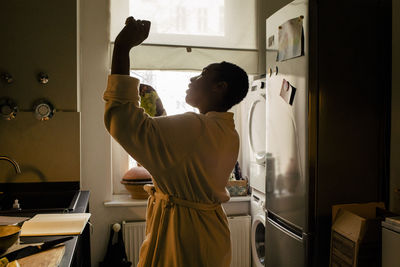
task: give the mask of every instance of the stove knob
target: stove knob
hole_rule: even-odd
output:
[[[54,116],[55,110],[55,109],[52,104],[48,101],[44,99],[42,99],[37,101],[36,101],[34,105],[34,111],[36,119],[40,120],[41,121],[45,121],[50,119]]]
[[[38,75],[38,79],[39,83],[43,84],[47,84],[49,80],[49,78],[48,74],[41,72]]]
[[[11,99],[7,98],[2,98],[0,101],[0,113],[2,118],[6,120],[10,120],[15,119],[16,115],[17,115],[18,109],[17,105]]]

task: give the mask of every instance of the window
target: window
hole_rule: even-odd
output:
[[[110,0],[110,7],[111,18],[110,23],[110,52],[112,52],[113,41],[124,25],[126,17],[133,16],[138,19],[146,19],[152,22],[149,36],[142,45],[135,48],[130,55],[133,64],[130,68],[139,69],[184,70],[202,70],[203,67],[215,62],[228,61],[239,65],[250,74],[258,73],[258,60],[257,29],[256,25],[257,17],[257,0],[203,0],[199,1],[189,0]]]
[[[130,75],[139,79],[143,83],[150,85],[155,88],[159,96],[168,115],[173,115],[191,111],[192,112],[198,112],[198,110],[192,107],[185,102],[186,91],[188,88],[190,78],[200,74],[200,72],[188,71],[170,71],[148,70],[132,70]],[[136,165],[136,163],[114,139],[112,142],[112,165],[113,187],[113,194],[122,194],[127,193],[126,189],[120,182],[125,172]]]

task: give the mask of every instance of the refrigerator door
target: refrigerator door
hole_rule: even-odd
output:
[[[307,235],[301,232],[297,232],[294,230],[289,228],[287,224],[274,219],[269,216],[266,222],[266,235],[265,239],[266,243],[266,266],[269,267],[277,266],[294,267],[305,267],[309,266],[307,260],[308,259],[307,254],[309,243]]]
[[[306,203],[308,202],[307,185],[308,180],[307,159],[307,136],[308,78],[307,35],[308,1],[298,0],[291,3],[267,19],[267,74],[266,131],[267,135],[266,140],[266,205],[267,209],[285,221],[289,222],[304,232],[308,232]],[[301,54],[296,54],[297,44],[302,39]],[[288,47],[287,43],[294,43],[293,47]],[[292,40],[287,42],[284,40]]]

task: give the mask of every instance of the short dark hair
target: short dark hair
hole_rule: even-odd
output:
[[[246,72],[240,67],[232,63],[227,62],[223,61],[224,62],[219,63],[218,73],[218,77],[219,81],[225,81],[228,85],[228,91],[225,98],[226,101],[223,104],[223,108],[228,109],[239,103],[244,99],[248,92],[249,86],[248,76]]]

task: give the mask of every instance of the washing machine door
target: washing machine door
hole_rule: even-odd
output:
[[[252,255],[253,267],[261,267],[265,266],[265,215],[264,215],[259,214],[254,217],[252,225],[251,237],[252,241],[251,240],[252,248]]]
[[[261,165],[265,164],[266,139],[266,107],[265,94],[260,93],[256,100],[252,102],[249,112],[248,125],[249,123],[249,142],[252,153],[254,154],[256,163]]]
[[[251,105],[249,110],[248,121],[248,135],[251,155],[249,164],[250,186],[254,188],[263,193],[265,193],[265,170],[266,148],[266,102],[265,95],[260,92],[254,100]]]

